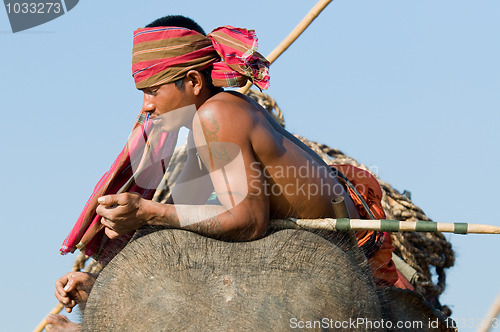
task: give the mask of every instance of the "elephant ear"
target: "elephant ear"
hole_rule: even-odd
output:
[[[407,290],[391,287],[387,287],[379,290],[380,301],[382,306],[384,319],[391,321],[395,331],[457,331],[457,325],[455,321],[445,315],[440,311],[432,307],[420,294]]]

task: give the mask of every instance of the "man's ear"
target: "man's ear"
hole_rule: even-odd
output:
[[[205,83],[202,75],[199,71],[195,70],[189,70],[186,75],[186,81],[185,83],[187,84],[188,88],[192,90],[194,95],[199,96]]]

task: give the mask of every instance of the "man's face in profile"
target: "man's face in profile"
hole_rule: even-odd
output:
[[[173,82],[157,86],[141,89],[144,95],[142,111],[149,113],[151,119],[166,113],[189,105],[193,103],[186,92],[185,84],[180,88]]]
[[[148,113],[153,125],[163,131],[173,131],[185,126],[189,127],[196,111],[195,102],[189,102],[193,99],[186,91],[185,86],[179,88],[173,83],[168,83],[158,86],[142,89],[141,90],[144,94],[142,111]]]

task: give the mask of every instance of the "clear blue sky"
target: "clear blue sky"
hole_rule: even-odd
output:
[[[284,111],[289,130],[341,150],[363,163],[377,169],[379,176],[399,190],[410,190],[415,203],[436,221],[451,222],[456,221],[500,225],[496,188],[500,188],[500,135],[497,127],[500,123],[500,1],[429,0],[409,1],[338,0],[333,2],[287,52],[271,67],[271,94]],[[0,129],[2,158],[0,203],[2,224],[0,294],[1,329],[5,331],[30,331],[56,303],[53,293],[55,280],[71,268],[75,256],[60,257],[58,250],[99,178],[107,169],[124,144],[141,105],[142,95],[135,89],[131,76],[132,31],[165,14],[185,14],[195,19],[207,30],[226,24],[255,29],[260,40],[260,50],[265,56],[285,37],[315,3],[311,0],[292,2],[286,1],[109,1],[82,1],[69,13],[52,22],[12,35],[5,10],[0,9],[1,68]],[[500,290],[499,235],[448,235],[456,252],[456,264],[447,274],[447,289],[441,300],[452,308],[457,321],[481,319]]]

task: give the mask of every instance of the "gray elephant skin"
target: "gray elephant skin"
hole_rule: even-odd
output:
[[[101,272],[92,290],[84,312],[83,331],[309,331],[451,331],[449,320],[426,304],[415,294],[391,288],[376,291],[366,260],[349,240],[338,236],[328,240],[324,236],[300,230],[281,230],[256,241],[238,243],[220,241],[182,230],[165,229],[142,236],[129,243]],[[395,328],[397,321],[422,321],[422,327]]]

